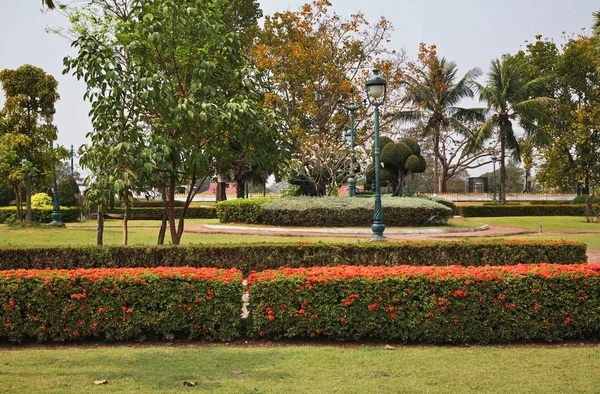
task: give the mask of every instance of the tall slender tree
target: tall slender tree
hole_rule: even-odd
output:
[[[417,62],[409,64],[409,71],[406,75],[407,87],[406,97],[408,102],[408,109],[395,113],[395,118],[401,123],[415,123],[422,129],[422,135],[433,139],[434,161],[434,193],[438,193],[440,189],[439,163],[443,158],[440,151],[440,138],[442,130],[449,129],[468,135],[469,129],[463,122],[470,120],[484,119],[484,110],[477,108],[464,108],[459,105],[465,98],[473,98],[475,94],[475,79],[482,74],[478,68],[471,69],[461,78],[457,80],[458,69],[456,63],[443,58],[438,57],[435,45],[428,48],[425,44],[421,44]]]
[[[515,160],[520,160],[520,150],[513,122],[518,121],[520,126],[525,130],[526,136],[531,138],[542,131],[538,126],[537,120],[544,117],[546,109],[551,102],[551,98],[538,96],[545,82],[545,78],[528,79],[526,66],[522,59],[508,54],[499,59],[494,59],[490,67],[486,86],[479,85],[481,100],[486,102],[491,113],[485,122],[474,135],[474,147],[480,146],[497,131],[500,144],[500,203],[506,203],[506,154],[509,150]]]

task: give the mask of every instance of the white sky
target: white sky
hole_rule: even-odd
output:
[[[499,2],[487,0],[406,0],[386,1],[330,0],[336,13],[346,17],[358,11],[363,11],[368,21],[375,22],[383,15],[392,22],[394,29],[392,33],[390,47],[396,49],[405,49],[409,57],[415,57],[420,42],[437,45],[439,54],[456,62],[462,72],[474,67],[480,67],[485,73],[492,59],[506,53],[515,53],[528,40],[533,41],[536,34],[553,38],[560,44],[563,32],[572,35],[590,27],[592,23],[592,12],[600,8],[600,3],[590,0],[503,0]],[[58,88],[61,98],[56,107],[55,123],[59,129],[58,143],[68,147],[73,144],[77,147],[86,142],[85,135],[90,131],[91,125],[88,116],[89,104],[83,101],[85,85],[69,75],[62,75],[62,59],[67,55],[75,53],[66,39],[45,32],[45,26],[66,26],[66,20],[56,12],[41,13],[41,0],[0,0],[0,70],[7,68],[13,69],[25,64],[32,64],[55,76],[59,83]],[[305,2],[281,0],[259,0],[266,16],[278,11],[295,10]],[[0,106],[4,97],[0,94]]]

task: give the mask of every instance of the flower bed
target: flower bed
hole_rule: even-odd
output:
[[[407,342],[450,343],[493,343],[527,341],[557,341],[579,338],[598,339],[600,332],[600,265],[561,265],[540,264],[494,267],[416,267],[412,266],[380,267],[343,266],[322,268],[272,270],[252,274],[249,278],[251,320],[248,326],[248,336],[259,338],[326,337],[335,340],[383,339]]]
[[[583,263],[587,261],[585,244],[566,241],[532,241],[479,240],[475,241],[434,242],[430,241],[414,242],[327,244],[319,243],[208,245],[164,246],[78,246],[56,247],[0,247],[0,269],[60,269],[177,266],[224,268],[237,268],[248,274],[253,270],[275,269],[281,267],[301,267],[347,265],[459,265],[468,266],[529,264],[545,262],[560,264]]]
[[[159,268],[152,269],[133,269],[47,270],[13,270],[0,272],[0,338],[15,342],[34,338],[40,341],[62,341],[95,338],[111,340],[142,340],[148,338],[183,338],[228,341],[240,336],[241,322],[240,318],[242,289],[242,279],[240,271],[233,269],[229,270],[184,268]]]

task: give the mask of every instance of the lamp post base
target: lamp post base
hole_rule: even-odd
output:
[[[369,242],[385,242],[388,240],[383,234],[385,229],[385,225],[382,223],[374,222],[371,228],[373,232]]]
[[[48,226],[51,227],[66,227],[64,223],[59,221],[53,221],[50,223],[48,223]]]
[[[62,221],[62,217],[60,212],[58,212],[54,211],[51,215],[52,222],[48,224],[48,226],[53,227],[65,227],[65,225]]]

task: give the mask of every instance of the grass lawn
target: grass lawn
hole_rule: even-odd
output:
[[[474,227],[483,222],[490,225],[508,226],[519,227],[527,229],[538,230],[541,221],[543,226],[543,230],[593,230],[600,231],[600,223],[587,223],[583,217],[565,216],[549,216],[545,217],[496,217],[474,218],[466,218],[466,223],[470,226]]]
[[[253,347],[239,348],[218,346],[194,348],[160,347],[135,348],[131,347],[104,347],[82,349],[0,350],[0,393],[29,392],[64,393],[94,392],[113,393],[189,392],[234,393],[378,393],[423,392],[437,393],[452,392],[517,392],[540,393],[556,392],[589,393],[600,391],[600,383],[597,372],[600,368],[600,347],[569,348],[499,347],[446,348],[442,347],[399,347],[392,351],[383,350],[381,346],[340,347],[326,346],[290,346],[257,348]],[[197,387],[183,387],[183,381],[198,382]],[[92,384],[97,380],[108,380],[109,384],[100,386]]]

